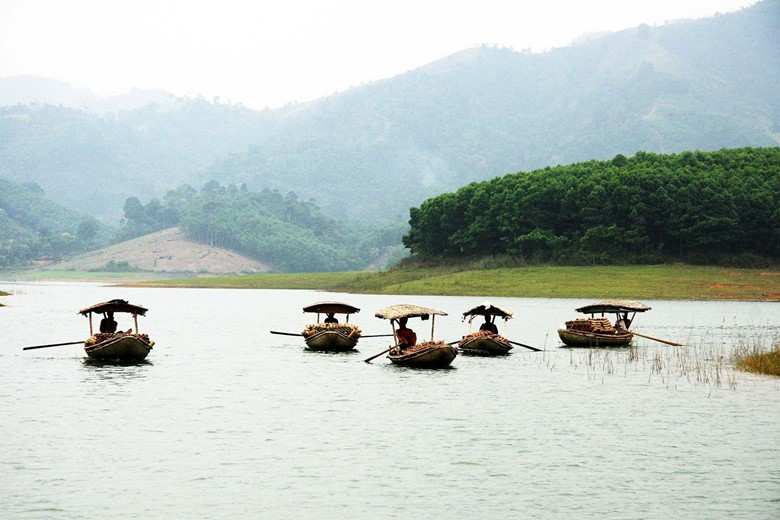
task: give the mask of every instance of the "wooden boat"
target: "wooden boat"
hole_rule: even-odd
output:
[[[423,368],[443,368],[449,366],[458,354],[458,350],[455,347],[448,345],[442,341],[429,341],[427,342],[419,343],[409,348],[400,351],[397,346],[390,350],[387,357],[394,363],[401,366]]]
[[[458,354],[458,349],[441,341],[434,340],[435,315],[446,316],[446,312],[414,305],[400,304],[391,306],[376,312],[374,316],[390,320],[395,344],[388,349],[388,358],[392,363],[402,366],[420,368],[444,368],[449,366]],[[399,345],[399,336],[397,328],[398,322],[410,318],[419,318],[423,321],[431,320],[431,340],[413,345],[402,349]]]
[[[356,326],[349,323],[349,315],[360,311],[359,308],[340,302],[327,301],[313,304],[303,308],[303,312],[317,313],[317,322],[306,326],[302,333],[308,349],[319,351],[342,352],[352,350],[356,345],[361,335],[361,330]],[[321,314],[325,314],[331,319],[335,319],[335,314],[342,314],[346,316],[345,323],[329,323],[328,317],[324,322],[320,320]]]
[[[459,341],[458,346],[459,350],[464,354],[468,354],[494,356],[507,355],[513,347],[506,338],[498,334],[484,331],[478,331],[465,336]]]
[[[463,321],[468,320],[470,332],[459,341],[458,346],[460,351],[465,354],[496,356],[508,354],[513,347],[507,338],[499,334],[495,322],[496,317],[503,318],[505,327],[508,320],[512,318],[512,312],[492,305],[486,302],[463,313]],[[476,316],[483,316],[486,321],[481,327],[491,329],[471,332],[472,322]]]
[[[566,322],[566,327],[558,330],[559,337],[564,344],[570,347],[622,347],[629,346],[633,338],[633,334],[629,329],[637,312],[645,312],[651,308],[639,302],[624,300],[605,300],[576,309],[580,313],[591,314],[590,318],[570,320]],[[618,327],[614,327],[604,314],[615,314]],[[600,318],[596,318],[596,314],[601,314]]]
[[[575,330],[568,328],[570,322],[567,322],[567,329],[559,329],[558,333],[561,340],[564,344],[570,347],[624,347],[630,345],[634,334],[629,332],[625,333],[619,333],[616,331],[612,333],[599,333]]]
[[[88,316],[90,324],[90,338],[85,341],[84,348],[89,358],[101,360],[130,360],[139,361],[145,359],[153,347],[154,342],[149,340],[148,334],[143,334],[138,331],[138,316],[146,315],[147,309],[139,306],[130,304],[126,300],[116,299],[110,301],[97,304],[79,311],[83,316]],[[93,333],[92,315],[95,313],[106,315],[108,313],[129,313],[134,317],[135,328],[125,332],[103,332]]]

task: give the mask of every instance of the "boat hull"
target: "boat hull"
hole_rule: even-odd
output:
[[[342,352],[352,350],[356,345],[360,335],[348,334],[338,331],[321,331],[304,338],[308,349],[320,351]]]
[[[399,353],[394,349],[387,355],[392,363],[401,366],[421,368],[444,368],[449,366],[458,354],[458,350],[455,348],[442,342],[430,342],[422,344],[416,345],[410,349],[405,350],[403,353]]]
[[[591,332],[570,330],[571,329],[559,329],[558,333],[561,340],[564,344],[570,347],[583,347],[587,348],[596,347],[624,347],[630,345],[633,337],[632,332],[625,333],[603,334]]]
[[[505,355],[513,348],[503,337],[496,335],[479,334],[479,335],[474,334],[463,337],[459,343],[459,349],[465,354],[492,355],[492,356]]]
[[[88,340],[85,344],[85,351],[90,359],[109,360],[144,360],[152,349],[153,343],[144,338],[139,335],[129,334],[102,334],[93,336],[92,341]]]

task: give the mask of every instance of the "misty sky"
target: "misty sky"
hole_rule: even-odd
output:
[[[619,30],[644,23],[655,25],[682,18],[698,18],[750,6],[756,0],[431,0],[279,0],[274,2],[226,0],[0,0],[0,76],[33,75],[52,77],[106,96],[127,92],[132,87],[164,89],[178,96],[220,97],[223,102],[241,103],[252,108],[277,107],[289,102],[312,100],[368,82],[400,74],[458,51],[484,44],[538,52],[564,46],[585,34]]]

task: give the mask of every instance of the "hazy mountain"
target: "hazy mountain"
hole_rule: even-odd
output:
[[[61,106],[44,105],[0,107],[0,175],[20,182],[37,181],[54,200],[95,214],[119,215],[126,196],[153,197],[186,181],[198,188],[213,178],[222,183],[246,183],[251,190],[295,191],[303,201],[313,196],[326,214],[351,218],[406,220],[408,208],[431,196],[479,180],[521,170],[645,151],[663,153],[748,146],[777,146],[780,137],[780,0],[767,0],[736,13],[654,27],[642,26],[537,55],[486,47],[470,49],[404,74],[313,102],[260,112],[193,99],[154,104],[105,116]]]
[[[690,149],[713,150],[726,147],[778,145],[780,130],[780,2],[775,0],[732,14],[656,27],[643,26],[543,54],[526,54],[486,47],[466,50],[425,67],[301,107],[287,119],[277,135],[203,173],[203,179],[210,177],[273,187],[295,186],[301,197],[316,196],[324,208],[354,216],[405,215],[405,208],[436,192],[509,172],[644,151],[667,153]]]
[[[163,105],[151,104],[142,108],[109,116],[102,116],[62,106],[44,105],[18,105],[0,108],[0,176],[20,182],[34,182],[40,185],[50,198],[67,206],[118,222],[126,199],[134,195],[145,199],[162,196],[168,190],[195,176],[196,172],[233,150],[246,149],[274,119],[271,115],[242,108],[209,103],[203,100],[179,100],[173,104]]]
[[[175,103],[175,96],[163,90],[155,89],[141,89],[135,88],[125,94],[106,97],[102,97],[85,88],[77,89],[65,82],[54,79],[35,76],[8,76],[0,78],[0,106],[44,104],[74,108],[101,115],[106,113],[132,110],[146,106],[153,103],[161,105]]]

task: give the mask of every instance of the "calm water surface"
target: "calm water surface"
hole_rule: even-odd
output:
[[[0,284],[11,296],[1,298],[0,397],[0,518],[299,518],[780,518],[780,381],[736,372],[726,362],[736,344],[769,344],[780,335],[780,315],[777,303],[647,302],[654,310],[637,316],[635,327],[639,332],[687,343],[679,349],[640,339],[635,350],[561,349],[555,330],[587,300],[490,298],[492,303],[515,311],[507,332],[511,339],[546,349],[538,354],[518,347],[507,358],[457,357],[452,369],[435,371],[397,368],[382,357],[367,365],[362,360],[386,348],[388,338],[362,339],[356,353],[336,355],[305,352],[301,338],[270,335],[269,330],[299,332],[313,317],[301,312],[302,306],[325,299],[343,300],[363,309],[351,319],[367,334],[389,333],[389,324],[372,316],[376,310],[394,303],[417,303],[450,313],[436,320],[436,338],[452,341],[469,331],[459,314],[487,298],[349,295],[296,291],[165,289],[123,289],[84,284]],[[80,345],[22,351],[23,346],[85,339],[89,323],[77,310],[116,297],[151,309],[139,324],[157,343],[146,363],[130,365],[89,363]],[[420,338],[430,335],[430,322],[414,322]],[[120,329],[133,325],[126,317],[118,317]]]

